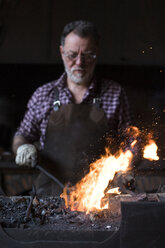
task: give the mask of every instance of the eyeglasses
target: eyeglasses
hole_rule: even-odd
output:
[[[97,57],[96,54],[91,53],[93,52],[87,52],[79,55],[78,53],[68,52],[63,52],[64,56],[69,60],[73,62],[75,62],[78,58],[80,55],[81,59],[82,59],[86,62],[90,62],[89,63],[94,61],[96,58]]]

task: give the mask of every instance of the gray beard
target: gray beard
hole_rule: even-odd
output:
[[[78,76],[74,76],[73,73],[74,70],[69,70],[65,64],[64,63],[65,68],[65,72],[66,72],[69,79],[76,84],[84,84],[88,82],[90,82],[91,79],[93,75],[94,69],[95,68],[91,69],[91,71],[86,74],[84,75],[86,76],[80,76],[82,75]]]

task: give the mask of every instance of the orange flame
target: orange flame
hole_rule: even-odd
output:
[[[69,205],[72,211],[73,210],[84,211],[88,213],[91,211],[98,210],[105,208],[105,206],[101,206],[101,200],[104,196],[104,190],[107,188],[109,181],[113,179],[116,172],[121,171],[125,171],[129,168],[127,167],[129,166],[133,156],[131,152],[129,150],[124,153],[125,152],[120,152],[119,156],[117,157],[116,157],[112,155],[108,156],[104,156],[99,159],[95,162],[90,165],[90,171],[81,181],[77,183],[74,187],[70,188],[69,201],[69,203],[67,202],[67,206]],[[61,196],[65,199],[65,202],[68,201],[68,198],[66,194],[66,188]]]
[[[133,148],[137,142],[137,140],[134,140],[131,144],[132,149]]]
[[[109,192],[106,193],[113,194],[121,194],[120,190],[119,192],[119,187],[114,187],[116,188],[113,188],[107,191]]]
[[[158,158],[157,153],[158,148],[155,142],[153,142],[155,141],[151,139],[150,141],[149,139],[149,144],[147,144],[144,148],[144,150],[143,157],[151,161],[154,160],[159,160],[159,156]]]
[[[137,127],[133,126],[131,126],[126,129],[126,134],[130,136],[128,137],[131,137],[135,139],[140,135],[140,131]]]
[[[119,189],[115,188],[111,189],[107,192],[106,191],[109,184],[113,179],[116,173],[120,171],[127,171],[131,162],[133,157],[133,153],[128,149],[125,153],[121,150],[117,153],[115,155],[111,155],[109,149],[105,148],[106,155],[102,157],[90,165],[90,169],[88,174],[80,181],[74,186],[70,187],[66,186],[61,196],[65,200],[65,204],[68,209],[68,206],[71,210],[84,211],[88,213],[91,211],[97,211],[108,208],[108,203],[103,200],[106,193],[116,194],[120,194]],[[144,148],[144,158],[151,160],[158,160],[159,158],[157,155],[157,146],[154,141],[150,132],[147,136],[148,144]],[[144,132],[142,135],[137,127],[131,126],[126,130],[126,134],[128,138],[133,138],[133,142],[130,144],[132,149],[136,148],[138,145],[138,139],[140,136],[144,137]],[[125,146],[125,142],[121,143],[121,148]]]

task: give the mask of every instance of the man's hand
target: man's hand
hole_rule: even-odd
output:
[[[30,167],[34,167],[36,165],[37,159],[37,150],[35,146],[31,144],[24,144],[18,147],[15,160],[16,164],[21,165],[19,166],[26,165]]]

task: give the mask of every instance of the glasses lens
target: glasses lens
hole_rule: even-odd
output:
[[[87,62],[91,62],[95,60],[96,59],[96,55],[91,53],[88,53],[79,55],[76,53],[70,53],[64,52],[64,56],[66,57],[71,61],[76,61],[80,55],[80,58],[86,61]]]
[[[94,54],[85,54],[83,55],[85,59],[85,60],[91,62],[89,61],[94,61],[96,59],[96,55]]]
[[[78,56],[78,55],[74,53],[72,54],[68,54],[65,56],[69,58],[68,59],[72,61],[72,60],[76,60]]]

